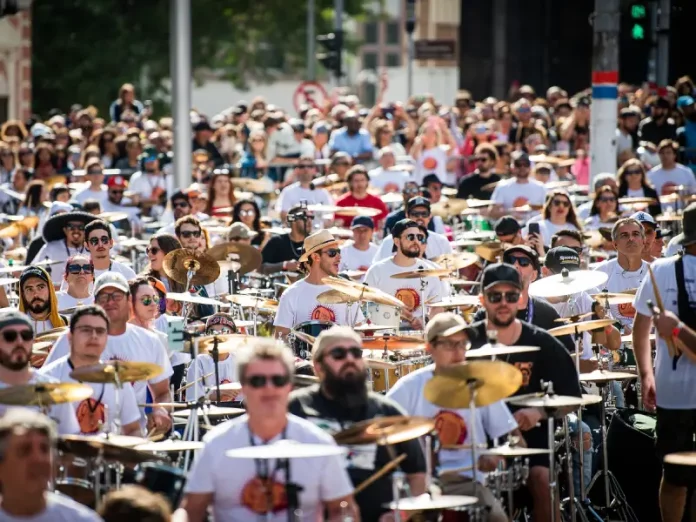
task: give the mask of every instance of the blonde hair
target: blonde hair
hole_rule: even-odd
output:
[[[274,360],[278,361],[286,367],[288,375],[293,376],[295,368],[295,358],[293,352],[286,344],[279,340],[274,339],[250,338],[249,343],[236,353],[238,374],[240,381],[244,381],[247,367],[253,362],[259,360]]]
[[[347,326],[334,326],[326,330],[321,332],[315,340],[312,351],[312,359],[315,363],[321,361],[326,350],[327,346],[337,341],[347,340],[354,341],[358,346],[362,346],[362,339],[359,334],[349,327]]]

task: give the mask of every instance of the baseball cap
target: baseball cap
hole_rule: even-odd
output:
[[[423,187],[427,187],[430,183],[437,183],[442,184],[442,182],[436,174],[432,173],[425,175],[421,183],[422,188]]]
[[[95,296],[102,290],[109,287],[117,289],[129,294],[129,285],[124,275],[116,272],[107,271],[99,276],[95,281],[94,290],[94,294]]]
[[[487,290],[499,284],[509,284],[522,290],[522,285],[519,274],[513,265],[505,263],[495,263],[487,266],[483,273],[482,286],[483,290]]]
[[[430,209],[431,205],[428,199],[421,196],[417,196],[412,198],[408,200],[407,210],[409,211],[414,208],[420,206],[424,206]]]
[[[521,253],[530,258],[535,269],[538,271],[540,267],[538,252],[530,246],[522,244],[523,245],[515,245],[508,248],[504,251],[503,256],[504,261],[509,258],[510,255],[516,252]]]
[[[409,228],[413,228],[414,227],[418,228],[418,223],[413,220],[409,219],[402,219],[397,222],[392,228],[392,237],[396,238],[400,237],[403,232]]]
[[[445,312],[438,314],[427,323],[425,330],[425,337],[427,342],[431,342],[438,337],[447,337],[463,330],[468,326],[466,322],[462,317],[451,312]]]
[[[695,102],[693,97],[688,95],[684,95],[684,96],[679,97],[677,101],[677,108],[683,108],[689,106],[694,105]]]
[[[658,226],[655,220],[649,213],[643,211],[639,211],[631,215],[631,218],[638,220],[642,224],[648,223],[654,226]]]
[[[567,247],[561,247],[563,246],[550,249],[547,253],[545,259],[545,267],[552,271],[554,274],[559,273],[564,269],[568,269],[569,271],[580,270],[580,257],[576,251]]]
[[[108,178],[107,183],[106,183],[108,188],[116,187],[120,187],[124,188],[128,186],[127,180],[122,176],[112,176]]]
[[[494,230],[497,236],[505,236],[517,234],[521,229],[519,222],[512,216],[508,215],[502,217],[495,223]]]
[[[375,226],[373,221],[371,217],[365,216],[355,216],[352,221],[350,229],[354,229],[360,227],[367,227],[374,230]]]

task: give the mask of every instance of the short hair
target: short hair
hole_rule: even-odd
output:
[[[135,302],[135,296],[139,287],[142,286],[154,287],[151,283],[151,278],[147,276],[140,275],[128,281],[129,287],[129,291],[133,301]]]
[[[477,146],[475,150],[475,155],[478,156],[482,154],[488,154],[489,158],[495,161],[499,160],[499,155],[498,151],[495,146],[489,143],[482,143]]]
[[[319,362],[323,360],[327,346],[332,343],[341,340],[349,340],[356,343],[358,346],[362,346],[362,339],[360,335],[351,328],[347,326],[340,326],[333,326],[327,330],[321,332],[316,338],[312,348],[312,360],[315,362]]]
[[[196,217],[191,215],[187,215],[180,218],[176,221],[175,226],[175,233],[178,239],[180,235],[182,225],[186,224],[190,224],[195,226],[202,231],[202,227],[201,227],[200,222]]]
[[[370,181],[370,177],[368,173],[366,168],[362,165],[354,165],[348,170],[346,179],[349,184],[355,175],[362,174],[367,178],[368,182]]]
[[[85,230],[84,233],[85,241],[86,243],[92,231],[99,230],[104,230],[107,234],[110,240],[112,236],[109,224],[101,219],[97,219],[92,221],[85,226]]]
[[[602,186],[606,185],[606,180],[611,180],[616,181],[616,176],[611,173],[600,173],[595,177],[593,187],[596,193]]]
[[[82,207],[84,211],[90,213],[96,210],[96,211],[100,211],[101,209],[101,204],[98,200],[94,199],[88,199],[83,202]]]
[[[679,149],[679,145],[676,141],[669,139],[662,139],[656,148],[659,153],[662,149],[666,148],[670,148],[676,153]]]
[[[125,520],[132,522],[169,522],[171,518],[171,507],[168,501],[160,494],[154,493],[138,485],[126,485],[118,490],[113,490],[107,493],[98,509],[99,516],[106,522],[121,522]]]
[[[635,225],[639,228],[642,238],[645,239],[645,231],[643,226],[641,222],[636,219],[632,217],[627,217],[618,220],[614,225],[611,232],[612,241],[616,241],[618,237],[619,229],[624,226],[630,224]]]
[[[294,375],[294,365],[295,357],[291,349],[284,343],[275,339],[252,338],[249,343],[236,353],[238,374],[240,381],[244,381],[247,368],[252,362],[259,360],[275,360],[280,362],[286,367],[288,375]]]
[[[582,244],[584,244],[584,239],[582,235],[578,230],[568,229],[562,229],[554,234],[551,240],[551,246],[552,248],[556,246],[556,244],[561,237],[568,237],[576,240]]]
[[[55,442],[57,437],[57,433],[53,422],[49,417],[37,411],[25,408],[10,408],[6,412],[0,419],[0,461],[4,460],[7,449],[8,441],[9,437],[16,434],[21,435],[28,432],[37,432],[46,436],[50,441],[52,446]]]
[[[105,320],[108,329],[110,325],[110,321],[106,313],[102,307],[98,305],[87,305],[89,306],[79,307],[72,315],[70,321],[69,327],[71,333],[73,333],[80,319],[84,316],[96,316],[100,317]]]

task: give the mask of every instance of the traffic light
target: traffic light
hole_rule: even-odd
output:
[[[630,13],[631,21],[631,38],[635,40],[645,40],[646,38],[649,20],[647,6],[643,3],[635,3],[631,5]]]
[[[649,58],[652,45],[651,10],[651,4],[646,0],[637,0],[625,5],[625,9],[621,14],[619,61],[619,76],[622,81],[639,85],[647,79]]]
[[[339,80],[342,76],[342,61],[343,39],[343,35],[341,31],[318,36],[317,41],[326,52],[317,53],[316,57],[327,71],[330,71]]]

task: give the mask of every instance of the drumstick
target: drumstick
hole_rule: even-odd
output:
[[[660,312],[664,312],[664,307],[660,292],[653,272],[650,265],[648,265],[648,270],[650,277],[653,289],[656,304]],[[670,357],[674,357],[680,355],[679,351],[671,338],[667,338],[665,341],[667,345]]]
[[[179,393],[191,387],[198,382],[211,376],[215,373],[214,372],[210,372],[210,373],[204,375],[198,379],[187,384],[178,389],[176,393]]]
[[[402,454],[396,458],[385,465],[379,470],[371,476],[356,487],[353,493],[355,495],[361,492],[365,489],[370,485],[390,471],[397,467],[406,457],[406,454]]]

